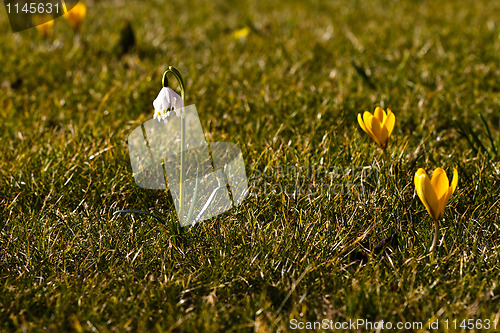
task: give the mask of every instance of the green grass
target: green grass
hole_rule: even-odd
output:
[[[499,121],[500,3],[492,1],[443,1],[305,1],[268,2],[180,1],[87,1],[89,9],[80,44],[74,44],[72,31],[62,17],[56,21],[53,37],[45,42],[34,29],[11,34],[5,10],[0,9],[0,271],[0,331],[40,331],[288,331],[291,319],[347,321],[360,318],[395,322],[436,320],[443,320],[484,319],[500,321],[500,202]],[[240,207],[191,228],[176,231],[177,216],[169,193],[138,188],[133,181],[126,139],[130,132],[153,115],[152,102],[161,88],[161,76],[169,64],[182,70],[187,89],[187,104],[196,104],[208,141],[228,141],[241,145],[253,191]],[[428,255],[433,233],[432,221],[414,192],[413,175],[420,166],[429,171],[442,166],[450,174],[453,166],[458,167],[459,185],[446,210],[435,262]],[[343,185],[361,182],[357,167],[373,166],[365,182],[365,193],[289,193],[264,191],[265,185],[330,184],[330,175],[313,176],[292,170],[282,173],[280,167],[308,167],[312,169],[336,168],[332,183]],[[392,108],[397,122],[385,160],[373,142],[357,125],[356,114],[379,106]],[[126,20],[130,20],[137,37],[136,49],[120,58],[114,49]],[[165,219],[165,225],[142,215],[113,215],[118,209],[153,209]],[[252,30],[246,39],[235,40],[230,33],[248,25]],[[393,235],[387,251],[374,251],[380,241]]]

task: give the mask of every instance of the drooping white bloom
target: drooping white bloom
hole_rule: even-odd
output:
[[[175,91],[168,87],[163,87],[157,97],[153,102],[154,110],[154,119],[157,119],[158,121],[163,120],[170,116],[170,112],[173,111],[175,112],[176,116],[181,117],[181,111],[183,106],[182,99]]]

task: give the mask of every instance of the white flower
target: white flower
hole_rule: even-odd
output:
[[[175,91],[168,87],[163,87],[157,97],[153,102],[154,110],[154,119],[163,120],[170,116],[170,111],[174,111],[179,118],[181,115],[181,111],[183,106],[182,99]]]

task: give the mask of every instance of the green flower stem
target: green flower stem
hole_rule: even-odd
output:
[[[387,160],[387,156],[386,149],[384,148],[382,149],[381,160],[382,164],[382,168],[385,168],[387,163],[388,163]]]
[[[169,86],[168,81],[167,74],[171,73],[177,80],[178,81],[181,92],[181,96],[184,107],[185,93],[185,88],[182,76],[178,70],[174,67],[173,66],[169,66],[169,67],[164,73],[162,81],[162,85],[163,87],[167,87]]]
[[[434,234],[433,242],[431,246],[430,250],[432,254],[432,257],[434,257],[436,252],[437,245],[439,232],[439,220],[434,220],[435,233]]]
[[[180,156],[181,154],[180,161],[181,166],[180,171],[180,179],[179,202],[179,212],[182,212],[183,196],[184,195],[183,190],[183,183],[184,177],[183,172],[184,168],[184,156],[185,134],[185,121],[183,113],[181,116],[181,129]],[[185,107],[185,88],[182,76],[178,70],[174,66],[170,66],[164,73],[162,81],[162,87],[168,87],[168,80],[167,76],[170,72],[177,80],[180,88],[183,108]]]

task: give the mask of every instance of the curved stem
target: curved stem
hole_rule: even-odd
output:
[[[181,123],[181,130],[180,153],[180,178],[179,201],[179,211],[182,215],[183,201],[183,191],[184,169],[184,156],[185,134],[185,122],[183,112],[182,112],[180,121]],[[185,103],[185,88],[182,76],[178,70],[174,66],[169,66],[167,70],[163,73],[162,84],[163,88],[168,87],[168,80],[167,76],[170,72],[177,80],[181,91],[182,106],[184,109]],[[179,219],[183,218],[179,215]]]
[[[162,80],[162,86],[165,87],[169,87],[167,75],[169,74],[169,73],[173,75],[177,80],[180,88],[182,101],[184,107],[185,97],[185,86],[183,81],[182,76],[178,70],[174,67],[173,66],[169,66],[169,68],[164,72]]]
[[[439,229],[439,220],[434,220],[435,231],[432,245],[431,246],[430,250],[432,253],[433,258],[434,256],[436,251],[438,239]]]

